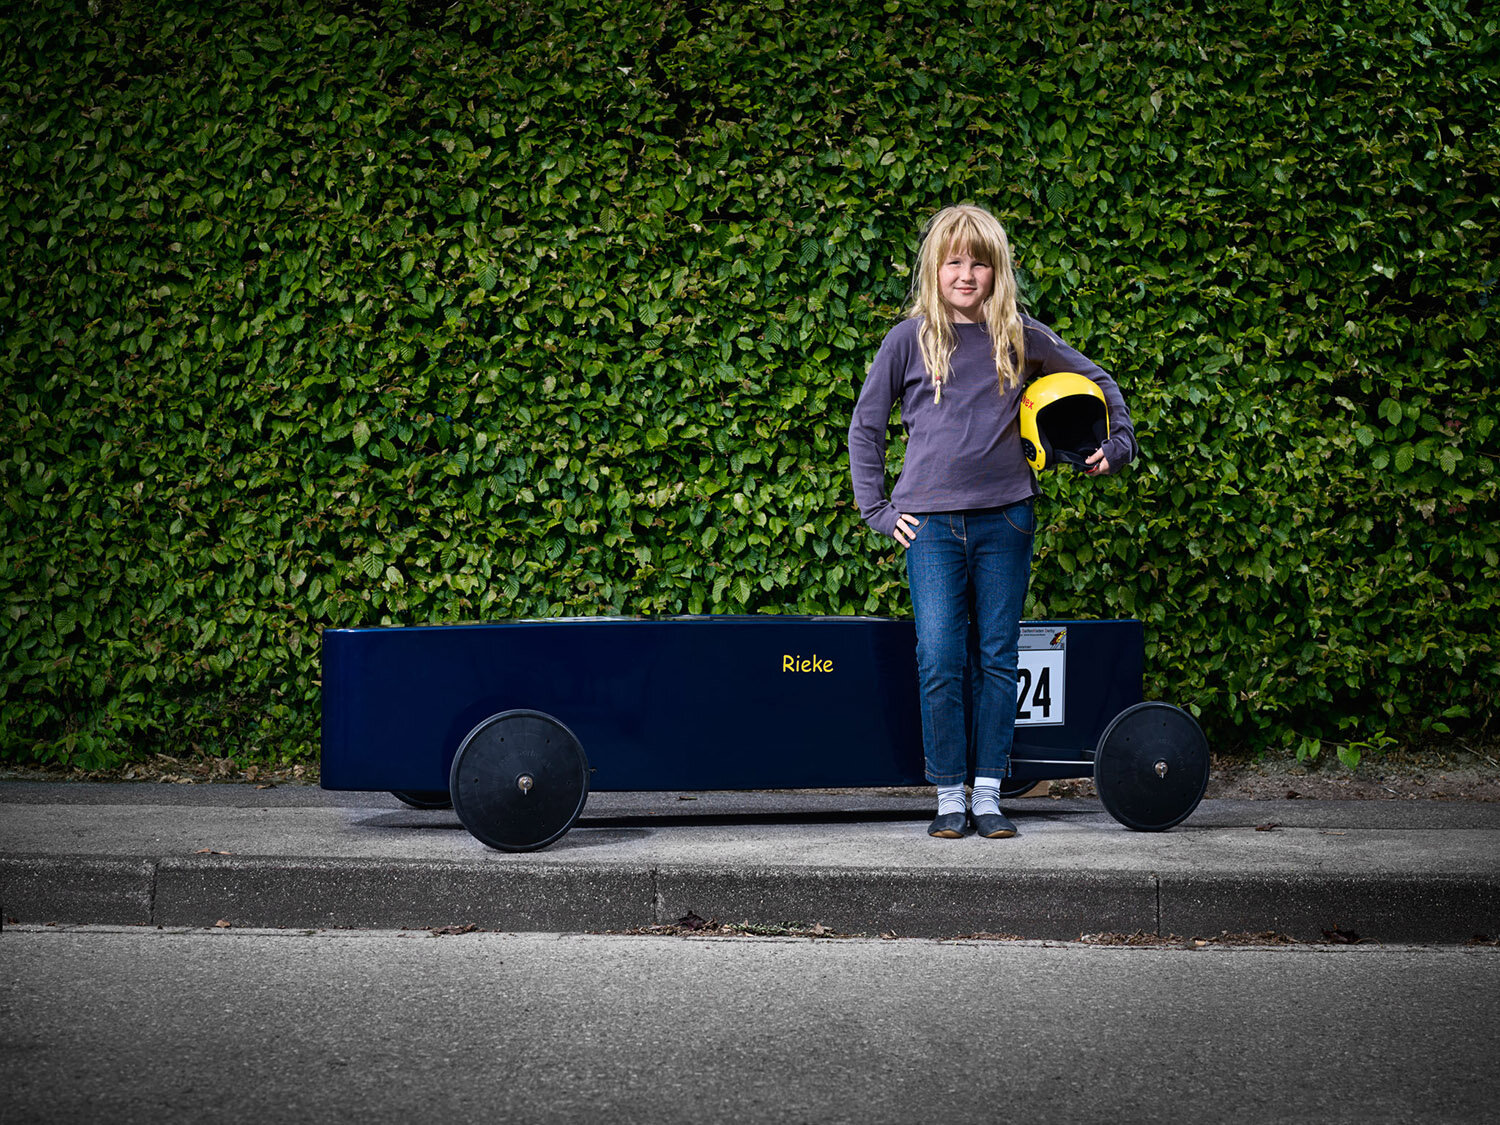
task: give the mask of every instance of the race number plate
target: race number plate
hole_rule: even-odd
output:
[[[1045,626],[1022,625],[1019,645],[1016,726],[1040,726],[1063,725],[1065,721],[1065,699],[1066,627],[1057,625]]]

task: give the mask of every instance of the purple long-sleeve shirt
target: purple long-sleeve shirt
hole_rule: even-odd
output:
[[[934,402],[933,388],[919,349],[920,318],[909,318],[887,333],[872,363],[853,412],[848,434],[851,477],[861,516],[876,531],[891,536],[900,514],[958,511],[1006,506],[1037,494],[1035,478],[1021,451],[1019,420],[1021,386],[1000,393],[987,329],[984,325],[954,324],[957,342],[940,402]],[[1114,379],[1036,320],[1023,315],[1026,358],[1022,385],[1041,375],[1064,370],[1083,374],[1100,386],[1108,407],[1110,433],[1102,447],[1113,471],[1136,457],[1137,446],[1128,409]],[[899,479],[887,496],[885,488],[886,429],[892,405],[899,401],[907,439],[905,459]]]

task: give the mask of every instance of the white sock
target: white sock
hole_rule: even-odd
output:
[[[953,785],[941,785],[937,786],[938,800],[938,816],[954,813],[961,813],[965,811],[965,786],[961,783]]]
[[[991,777],[975,777],[970,808],[974,815],[992,815],[999,813],[999,793],[1000,779]]]

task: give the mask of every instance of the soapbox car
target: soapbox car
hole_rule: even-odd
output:
[[[664,618],[577,618],[462,625],[324,631],[321,785],[330,790],[387,790],[414,807],[453,807],[464,827],[486,845],[509,852],[538,849],[562,837],[580,816],[589,792],[924,786],[913,623],[909,620],[848,616],[700,615]],[[1208,779],[1208,744],[1193,717],[1171,704],[1142,701],[1143,628],[1136,620],[1027,622],[1022,627],[1015,745],[1003,796],[1017,796],[1044,779],[1093,777],[1104,808],[1128,829],[1162,831],[1183,821],[1200,802]]]

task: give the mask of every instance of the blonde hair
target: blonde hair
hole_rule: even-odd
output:
[[[1008,238],[1000,222],[986,210],[972,205],[955,205],[941,210],[926,226],[919,254],[919,263],[907,316],[924,319],[919,333],[920,351],[933,385],[935,403],[941,401],[942,388],[950,373],[950,360],[958,342],[948,308],[940,293],[939,272],[943,262],[955,249],[987,262],[994,268],[993,291],[980,309],[991,340],[1000,392],[1020,385],[1025,361],[1024,335]]]

